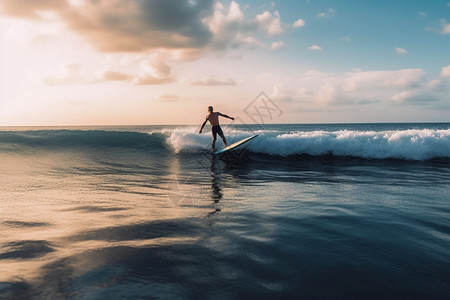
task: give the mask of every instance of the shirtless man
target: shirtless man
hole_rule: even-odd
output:
[[[214,152],[215,150],[215,144],[217,137],[217,133],[221,137],[226,148],[227,144],[226,139],[220,126],[219,121],[219,116],[225,117],[234,120],[234,118],[224,114],[222,114],[219,112],[213,112],[213,107],[209,105],[208,110],[209,114],[207,115],[205,120],[201,126],[199,133],[200,135],[202,132],[202,130],[207,122],[208,121],[209,121],[212,127],[211,128],[213,140],[212,138],[212,146]]]

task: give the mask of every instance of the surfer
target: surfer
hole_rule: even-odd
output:
[[[212,147],[214,152],[215,150],[215,143],[217,138],[217,134],[221,137],[226,148],[227,144],[226,139],[220,126],[219,121],[219,116],[220,116],[234,120],[234,118],[219,112],[214,112],[212,106],[209,106],[208,109],[209,114],[207,115],[205,120],[201,126],[199,133],[201,135],[202,131],[208,120],[209,121],[211,125],[212,139]]]

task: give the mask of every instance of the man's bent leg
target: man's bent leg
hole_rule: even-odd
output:
[[[219,134],[222,139],[225,146],[226,148],[227,146],[227,142],[225,137],[223,133],[221,134]]]
[[[212,147],[214,153],[215,151],[215,146],[216,138],[213,138],[212,143]]]
[[[215,151],[215,144],[217,137],[217,132],[214,130],[212,130],[212,148],[214,153]]]

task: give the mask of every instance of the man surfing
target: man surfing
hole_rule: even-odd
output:
[[[215,143],[217,139],[217,134],[221,137],[226,148],[227,144],[226,139],[220,126],[219,121],[219,116],[225,117],[234,120],[234,118],[219,112],[214,112],[212,106],[209,106],[208,109],[209,114],[207,115],[205,120],[201,126],[199,133],[201,135],[202,131],[208,120],[209,121],[211,125],[212,139],[212,148],[215,153]]]

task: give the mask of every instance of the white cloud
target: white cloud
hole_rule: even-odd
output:
[[[212,77],[209,78],[197,81],[191,82],[191,85],[204,86],[232,86],[236,85],[236,83],[232,78],[228,78],[223,80],[218,80]]]
[[[431,81],[426,85],[429,87],[434,87],[438,86],[441,82],[441,80],[436,79]]]
[[[341,105],[368,105],[377,103],[394,101],[399,103],[410,104],[423,104],[434,99],[432,94],[440,92],[435,88],[431,89],[425,79],[423,69],[402,69],[390,71],[392,70],[371,71],[353,70],[349,72],[341,73],[326,73],[315,71],[310,71],[299,75],[293,78],[286,77],[278,78],[274,76],[266,79],[267,83],[277,87],[276,92],[273,99],[290,103],[302,103],[312,109],[317,109],[321,107]]]
[[[98,71],[96,75],[97,78],[103,81],[127,81],[131,79],[132,77],[132,75],[120,72],[107,69],[103,69],[103,70]]]
[[[444,19],[439,20],[441,21],[441,26],[440,33],[444,35],[450,34],[450,23],[446,23],[448,22]]]
[[[409,98],[411,98],[414,94],[413,92],[409,91],[403,91],[401,92],[396,94],[392,96],[392,100],[396,101],[397,102],[402,102]]]
[[[426,84],[427,87],[433,89],[441,89],[445,87],[445,83],[442,81],[438,79],[435,79]]]
[[[398,47],[396,48],[395,49],[397,54],[401,55],[405,55],[409,52],[407,50],[403,48]]]
[[[321,51],[323,48],[317,45],[313,45],[308,48],[308,49],[312,51]]]
[[[281,41],[274,42],[272,43],[270,48],[272,49],[270,50],[278,50],[284,47],[284,42],[280,40]]]
[[[448,24],[446,19],[441,19],[439,20],[441,24],[440,27],[436,27],[430,26],[425,27],[426,30],[438,33],[444,35],[450,34],[450,24],[449,22]]]
[[[304,26],[305,25],[305,21],[302,19],[298,19],[297,21],[293,23],[292,27],[295,28],[299,28]]]
[[[431,93],[428,91],[421,91],[418,90],[414,91],[403,91],[392,96],[392,100],[399,103],[413,105],[425,105],[438,100],[433,93]]]
[[[132,64],[136,63],[143,60],[144,58],[144,56],[140,54],[125,54],[120,60],[120,65],[123,66],[128,66]]]
[[[138,66],[139,72],[137,76],[106,67],[95,72],[95,74],[84,71],[82,64],[76,63],[68,64],[64,66],[53,75],[47,76],[42,80],[43,83],[50,86],[69,85],[75,85],[96,84],[113,81],[129,83],[135,85],[145,85],[166,84],[176,81],[171,75],[171,69],[158,55],[152,55],[145,58],[141,56],[137,56],[131,59],[129,55],[132,64],[128,68]],[[140,61],[135,60],[139,57],[141,57]]]
[[[140,62],[140,75],[131,82],[136,85],[148,85],[165,84],[174,82],[176,80],[170,75],[171,71],[170,67],[159,58],[157,57],[151,57]]]
[[[425,12],[421,11],[419,11],[418,14],[422,17],[427,17],[427,14]]]
[[[352,82],[353,88],[352,90],[360,90],[365,89],[371,86],[381,88],[398,88],[413,87],[418,85],[421,81],[425,72],[421,69],[402,69],[395,71],[366,71],[356,70],[347,73],[343,82],[344,86],[350,82]]]
[[[277,11],[272,15],[270,12],[266,11],[265,13],[259,14],[255,17],[255,21],[258,25],[259,29],[264,32],[269,36],[276,35],[280,34],[284,32],[284,29],[281,27],[280,16],[279,12]]]
[[[347,42],[351,42],[351,38],[347,36],[345,36],[340,39]]]
[[[266,48],[267,44],[257,38],[257,33],[260,32],[267,36],[272,36],[281,34],[285,31],[281,23],[279,12],[271,13],[267,11],[257,15],[252,19],[247,21],[239,5],[236,1],[232,1],[227,9],[222,3],[217,3],[215,9],[213,16],[208,19],[207,22],[213,37],[209,47],[214,50],[221,50],[229,48],[233,48],[246,47],[250,48],[262,46]]]
[[[321,18],[327,17],[331,16],[335,14],[335,10],[333,8],[329,8],[328,10],[317,14],[316,17]]]
[[[244,20],[244,16],[240,8],[239,4],[232,0],[228,9],[228,11],[220,2],[216,4],[216,7],[213,15],[208,22],[209,28],[213,35],[212,47],[216,49],[223,49],[229,47],[236,47],[245,44],[250,36],[247,34],[241,34]]]
[[[443,67],[441,70],[440,76],[443,77],[450,77],[450,65]]]

